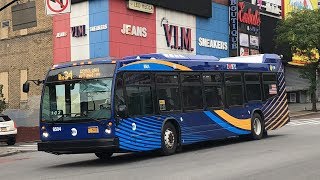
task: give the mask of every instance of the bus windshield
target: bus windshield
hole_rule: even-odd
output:
[[[49,122],[69,122],[73,121],[77,122],[82,121],[89,121],[103,119],[109,119],[111,116],[111,104],[112,78],[101,78],[99,79],[87,79],[75,81],[70,81],[51,83],[46,84],[42,101],[42,121]]]

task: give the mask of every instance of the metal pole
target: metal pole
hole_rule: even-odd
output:
[[[11,5],[15,2],[19,0],[12,0],[11,2],[0,8],[0,12],[6,8]]]

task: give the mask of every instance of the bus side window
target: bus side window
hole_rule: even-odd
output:
[[[260,75],[257,73],[247,73],[246,75],[245,73],[245,78],[246,92],[246,96],[248,101],[261,101],[262,99],[261,87],[260,80]]]
[[[129,114],[130,115],[134,116],[135,115],[140,115],[153,114],[154,110],[153,105],[152,93],[151,82],[151,77],[150,73],[145,73],[131,72],[125,74],[125,83],[126,87],[125,87],[127,99],[127,103],[128,107],[127,107]]]
[[[269,73],[267,74],[263,74],[263,85],[264,99],[268,99],[273,97],[277,95],[278,94],[277,79],[276,74],[274,73]]]
[[[244,100],[243,99],[243,92],[242,77],[240,73],[225,73],[226,92],[226,101],[229,106],[232,106],[243,105]]]
[[[175,74],[157,74],[156,78],[157,88],[157,98],[159,105],[159,110],[162,111],[179,111],[181,108],[180,96],[179,85],[179,81],[178,74],[174,73]]]
[[[115,95],[115,109],[117,112],[120,105],[125,105],[124,93],[123,88],[124,84],[123,82],[122,75],[118,75],[116,82]]]
[[[223,101],[222,82],[222,77],[220,73],[214,73],[210,74],[204,73],[202,77],[203,78],[204,90],[204,95],[207,107],[208,107],[214,108],[223,107]]]
[[[201,77],[200,73],[185,73],[181,74],[182,96],[183,104],[185,110],[191,110],[202,109],[203,107],[203,101],[201,81]]]

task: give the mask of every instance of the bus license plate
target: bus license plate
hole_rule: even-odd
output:
[[[95,134],[99,133],[99,128],[96,126],[92,126],[94,127],[88,127],[88,133],[91,134]]]
[[[1,127],[0,130],[2,132],[6,132],[7,130],[7,128],[5,127]]]

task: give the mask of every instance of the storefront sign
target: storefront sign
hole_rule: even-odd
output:
[[[90,30],[90,32],[100,31],[105,30],[109,27],[108,26],[107,24],[102,24],[104,25],[93,26],[89,28]]]
[[[123,28],[121,29],[121,33],[125,35],[129,35],[133,36],[142,37],[146,38],[147,36],[147,28],[145,27],[136,26],[127,24],[123,24]]]
[[[67,36],[67,32],[59,32],[56,34],[56,38],[66,37]]]
[[[77,26],[71,27],[72,37],[82,37],[87,36],[86,31],[86,25],[79,25],[81,26]]]
[[[261,19],[260,14],[259,7],[250,3],[246,2],[238,2],[238,0],[230,0],[230,16],[229,14],[230,20],[230,56],[245,56],[251,54],[255,54],[259,53],[259,47],[260,29]]]
[[[230,56],[237,56],[238,54],[238,0],[230,0],[229,3],[229,17],[230,31]]]
[[[131,0],[129,0],[128,3],[128,8],[134,10],[143,12],[152,14],[153,12],[154,14],[154,6],[149,4],[144,3]]]
[[[168,9],[177,11],[184,12],[188,14],[191,14],[208,18],[212,17],[212,0],[186,0],[135,0],[137,1],[145,3],[150,4]]]
[[[260,26],[261,22],[260,15],[259,11],[257,9],[253,11],[251,7],[246,7],[246,3],[244,2],[239,2],[239,6],[238,18],[240,22],[251,25],[256,26]]]
[[[192,40],[191,39],[191,28],[179,27],[175,25],[163,24],[167,45],[167,46],[172,48],[173,49],[178,49],[183,50],[192,51],[195,49],[191,47]],[[174,39],[173,44],[171,44],[172,36]],[[180,30],[180,36],[179,35],[179,28]],[[179,39],[180,41],[180,43],[179,44]]]
[[[223,41],[214,40],[200,37],[198,40],[199,46],[204,47],[223,50],[228,50],[228,43]]]

